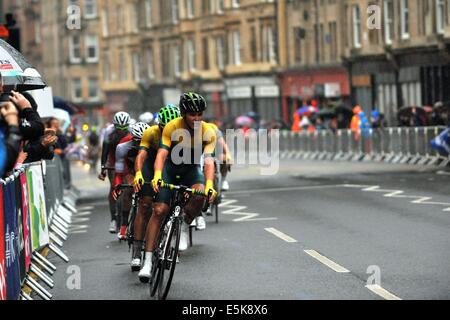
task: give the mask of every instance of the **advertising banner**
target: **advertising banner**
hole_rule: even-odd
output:
[[[14,189],[15,193],[16,220],[17,226],[17,237],[18,255],[19,259],[20,281],[22,284],[25,279],[26,275],[25,260],[25,250],[24,237],[23,218],[22,201],[21,188],[21,184],[20,180],[16,180]]]
[[[5,248],[4,225],[4,221],[3,198],[3,186],[4,185],[0,184],[0,300],[6,300],[6,263]]]
[[[35,251],[49,243],[49,237],[47,219],[44,193],[43,178],[40,165],[38,166],[32,166],[27,169],[27,182],[31,223],[31,234],[32,250]]]
[[[16,200],[15,193],[16,195],[16,183],[12,182],[4,186],[3,193],[4,224],[5,244],[6,275],[7,296],[7,300],[18,300],[20,293],[21,286],[20,277],[19,255],[18,240],[19,236],[17,223]]]
[[[29,201],[27,185],[26,177],[25,173],[20,173],[20,183],[21,189],[20,187],[22,203],[23,236],[24,242],[25,264],[25,270],[28,271],[31,263],[31,246],[30,223],[30,218]]]

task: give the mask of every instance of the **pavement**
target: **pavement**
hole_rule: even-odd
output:
[[[174,300],[319,300],[450,299],[450,199],[448,195],[450,174],[446,169],[429,166],[398,165],[377,163],[282,160],[277,175],[263,176],[258,166],[234,168],[229,177],[231,189],[226,195],[220,209],[220,222],[216,224],[213,217],[207,217],[207,230],[194,232],[194,246],[181,255],[168,298]],[[67,265],[53,258],[58,268],[55,277],[56,288],[52,290],[55,299],[149,300],[148,286],[140,283],[136,274],[130,271],[128,246],[118,241],[116,235],[108,234],[109,214],[107,199],[108,184],[99,180],[84,167],[75,163],[72,167],[73,184],[82,192],[78,208],[64,252],[72,259]],[[79,271],[80,286],[75,288],[72,284],[73,269]]]

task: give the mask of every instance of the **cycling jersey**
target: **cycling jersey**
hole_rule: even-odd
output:
[[[134,165],[138,152],[138,145],[132,140],[128,140],[128,137],[125,137],[117,146],[115,154],[115,168],[114,187],[121,183],[122,177],[126,175],[134,174]]]
[[[156,157],[157,151],[160,143],[161,137],[161,131],[158,125],[156,125],[146,129],[142,137],[139,149],[147,151],[147,156],[143,164],[142,173],[145,182],[150,182],[154,175],[154,164]],[[149,184],[145,184],[142,188],[142,194],[145,196],[153,196],[153,190]]]
[[[115,163],[115,154],[116,148],[119,143],[126,142],[121,140],[125,138],[131,141],[132,135],[126,130],[116,130],[112,124],[104,131],[103,141],[103,145],[101,162],[102,166],[110,167],[114,167]]]
[[[172,184],[181,184],[191,187],[198,184],[205,185],[205,177],[200,165],[201,155],[208,156],[212,156],[215,148],[217,136],[214,128],[207,123],[202,121],[198,136],[191,136],[189,141],[186,141],[181,131],[176,131],[181,129],[188,130],[187,126],[183,118],[178,118],[168,123],[163,130],[160,146],[160,148],[170,151],[162,172],[162,178],[165,183]],[[171,152],[178,144],[182,144],[183,148],[191,148],[191,163],[174,164],[171,157]],[[161,189],[158,195],[157,202],[162,202],[170,205],[171,194],[170,190],[165,189]],[[202,148],[198,155],[192,150],[197,146]],[[172,142],[172,137],[177,140]],[[198,159],[194,158],[199,155]]]
[[[170,152],[169,153],[168,159],[172,160],[171,155],[172,149],[180,143],[183,148],[187,148],[191,149],[191,158],[189,163],[181,163],[181,165],[196,165],[200,163],[200,157],[203,153],[206,156],[213,155],[217,139],[215,131],[209,124],[203,121],[201,122],[198,136],[195,136],[196,131],[190,136],[190,140],[186,141],[189,137],[185,137],[184,134],[188,128],[183,118],[178,118],[168,123],[165,127],[162,134],[160,147]],[[201,151],[198,155],[194,152],[194,148],[201,146]],[[172,138],[177,140],[172,142]],[[181,152],[179,156],[182,156]]]

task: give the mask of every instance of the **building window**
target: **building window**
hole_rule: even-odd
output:
[[[179,20],[178,4],[178,0],[171,0],[171,10],[172,22],[173,24],[177,24]]]
[[[384,29],[385,43],[387,44],[391,44],[394,37],[394,5],[393,0],[385,0],[384,3]]]
[[[88,86],[89,96],[89,100],[98,100],[99,98],[99,85],[98,78],[94,77],[90,77],[88,80]]]
[[[268,50],[268,54],[269,62],[272,63],[276,63],[276,46],[273,29],[270,25],[267,29],[267,35],[268,39],[267,40]]]
[[[145,3],[145,9],[146,25],[149,29],[152,25],[152,0],[146,0]]]
[[[102,27],[103,37],[107,37],[109,33],[108,26],[109,22],[108,21],[108,13],[104,8],[102,11]]]
[[[209,58],[209,45],[208,41],[209,41],[207,37],[206,37],[202,39],[203,47],[203,57],[204,61],[203,62],[204,70],[208,70],[210,69]]]
[[[301,41],[302,39],[301,34],[302,30],[301,28],[295,27],[294,30],[294,62],[296,63],[300,63],[302,59],[302,45]]]
[[[193,0],[186,0],[186,6],[187,18],[190,19],[194,18],[194,11]]]
[[[78,35],[71,35],[69,39],[70,60],[71,63],[80,63],[81,61],[81,37]]]
[[[216,0],[216,10],[217,14],[223,14],[224,6],[224,0]]]
[[[240,35],[240,31],[237,30],[232,32],[232,41],[233,57],[233,61],[234,65],[241,65],[241,52]]]
[[[116,10],[117,20],[117,32],[119,33],[123,33],[124,29],[124,14],[122,5],[118,5]]]
[[[338,45],[337,26],[337,22],[334,21],[329,23],[330,36],[330,61],[335,63],[338,59]]]
[[[81,79],[79,78],[75,78],[73,79],[72,80],[72,99],[74,102],[78,102],[82,101],[82,88]]]
[[[409,0],[401,0],[401,31],[402,39],[408,39],[410,38],[409,29]]]
[[[202,14],[205,15],[209,15],[211,12],[211,4],[210,0],[202,0]]]
[[[120,81],[125,81],[128,79],[127,72],[127,65],[124,53],[122,52],[120,52],[119,57],[119,77]]]
[[[132,57],[133,63],[133,77],[135,82],[139,82],[140,80],[140,60],[139,53],[133,53]]]
[[[149,79],[153,79],[155,78],[154,69],[154,63],[153,52],[152,48],[148,48],[147,51],[147,74]]]
[[[96,0],[85,0],[85,18],[89,19],[90,18],[95,18],[97,15]]]
[[[257,44],[256,29],[253,25],[250,30],[251,34],[250,45],[252,61],[255,62],[258,60],[257,49]]]
[[[445,0],[436,0],[436,30],[438,34],[442,34],[444,33],[445,23],[446,17]]]
[[[38,19],[37,18],[34,22],[35,34],[35,42],[38,44],[40,44],[42,40],[41,29],[41,21]]]
[[[219,70],[223,70],[225,66],[225,59],[224,54],[225,50],[224,45],[224,40],[222,37],[218,37],[217,39],[216,37],[216,50],[217,68],[218,66]]]
[[[131,14],[130,12],[131,18],[130,24],[131,26],[131,32],[134,33],[138,33],[139,31],[139,9],[138,4],[132,4],[131,3],[130,8]]]
[[[109,82],[110,80],[110,70],[109,55],[107,54],[104,55],[103,66],[103,79],[105,82]]]
[[[239,8],[240,6],[240,0],[232,0],[232,7],[235,8]]]
[[[187,50],[188,65],[188,69],[189,71],[193,71],[196,69],[195,58],[196,57],[195,52],[195,46],[193,40],[187,40],[186,46]]]
[[[94,63],[98,62],[98,40],[96,35],[87,35],[86,38],[86,54],[87,58],[86,61],[90,63]]]
[[[355,48],[360,48],[361,46],[361,14],[359,5],[355,5],[352,7],[353,17],[353,44]]]
[[[173,52],[174,58],[174,73],[175,77],[179,77],[181,73],[181,60],[180,49],[178,45],[177,44],[174,48]]]

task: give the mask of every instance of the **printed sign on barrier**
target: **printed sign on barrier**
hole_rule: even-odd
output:
[[[3,198],[3,185],[0,184],[0,300],[6,300],[6,264],[5,247],[4,226],[4,221]]]
[[[49,237],[47,219],[45,202],[43,180],[41,168],[40,166],[32,166],[27,169],[27,182],[29,200],[31,228],[31,233],[32,251],[37,250],[49,243]]]
[[[22,206],[23,232],[24,245],[25,261],[25,271],[28,271],[31,263],[31,250],[30,227],[30,217],[29,202],[26,177],[25,173],[21,173],[20,178]]]
[[[15,187],[15,202],[16,212],[17,234],[18,257],[19,259],[20,281],[22,284],[25,279],[26,275],[25,260],[25,250],[24,235],[22,205],[22,198],[21,185],[20,180],[16,180]]]
[[[4,219],[5,249],[6,271],[7,300],[16,300],[19,298],[21,286],[20,277],[18,238],[19,237],[18,233],[15,195],[16,191],[15,182],[4,185],[3,196]]]

